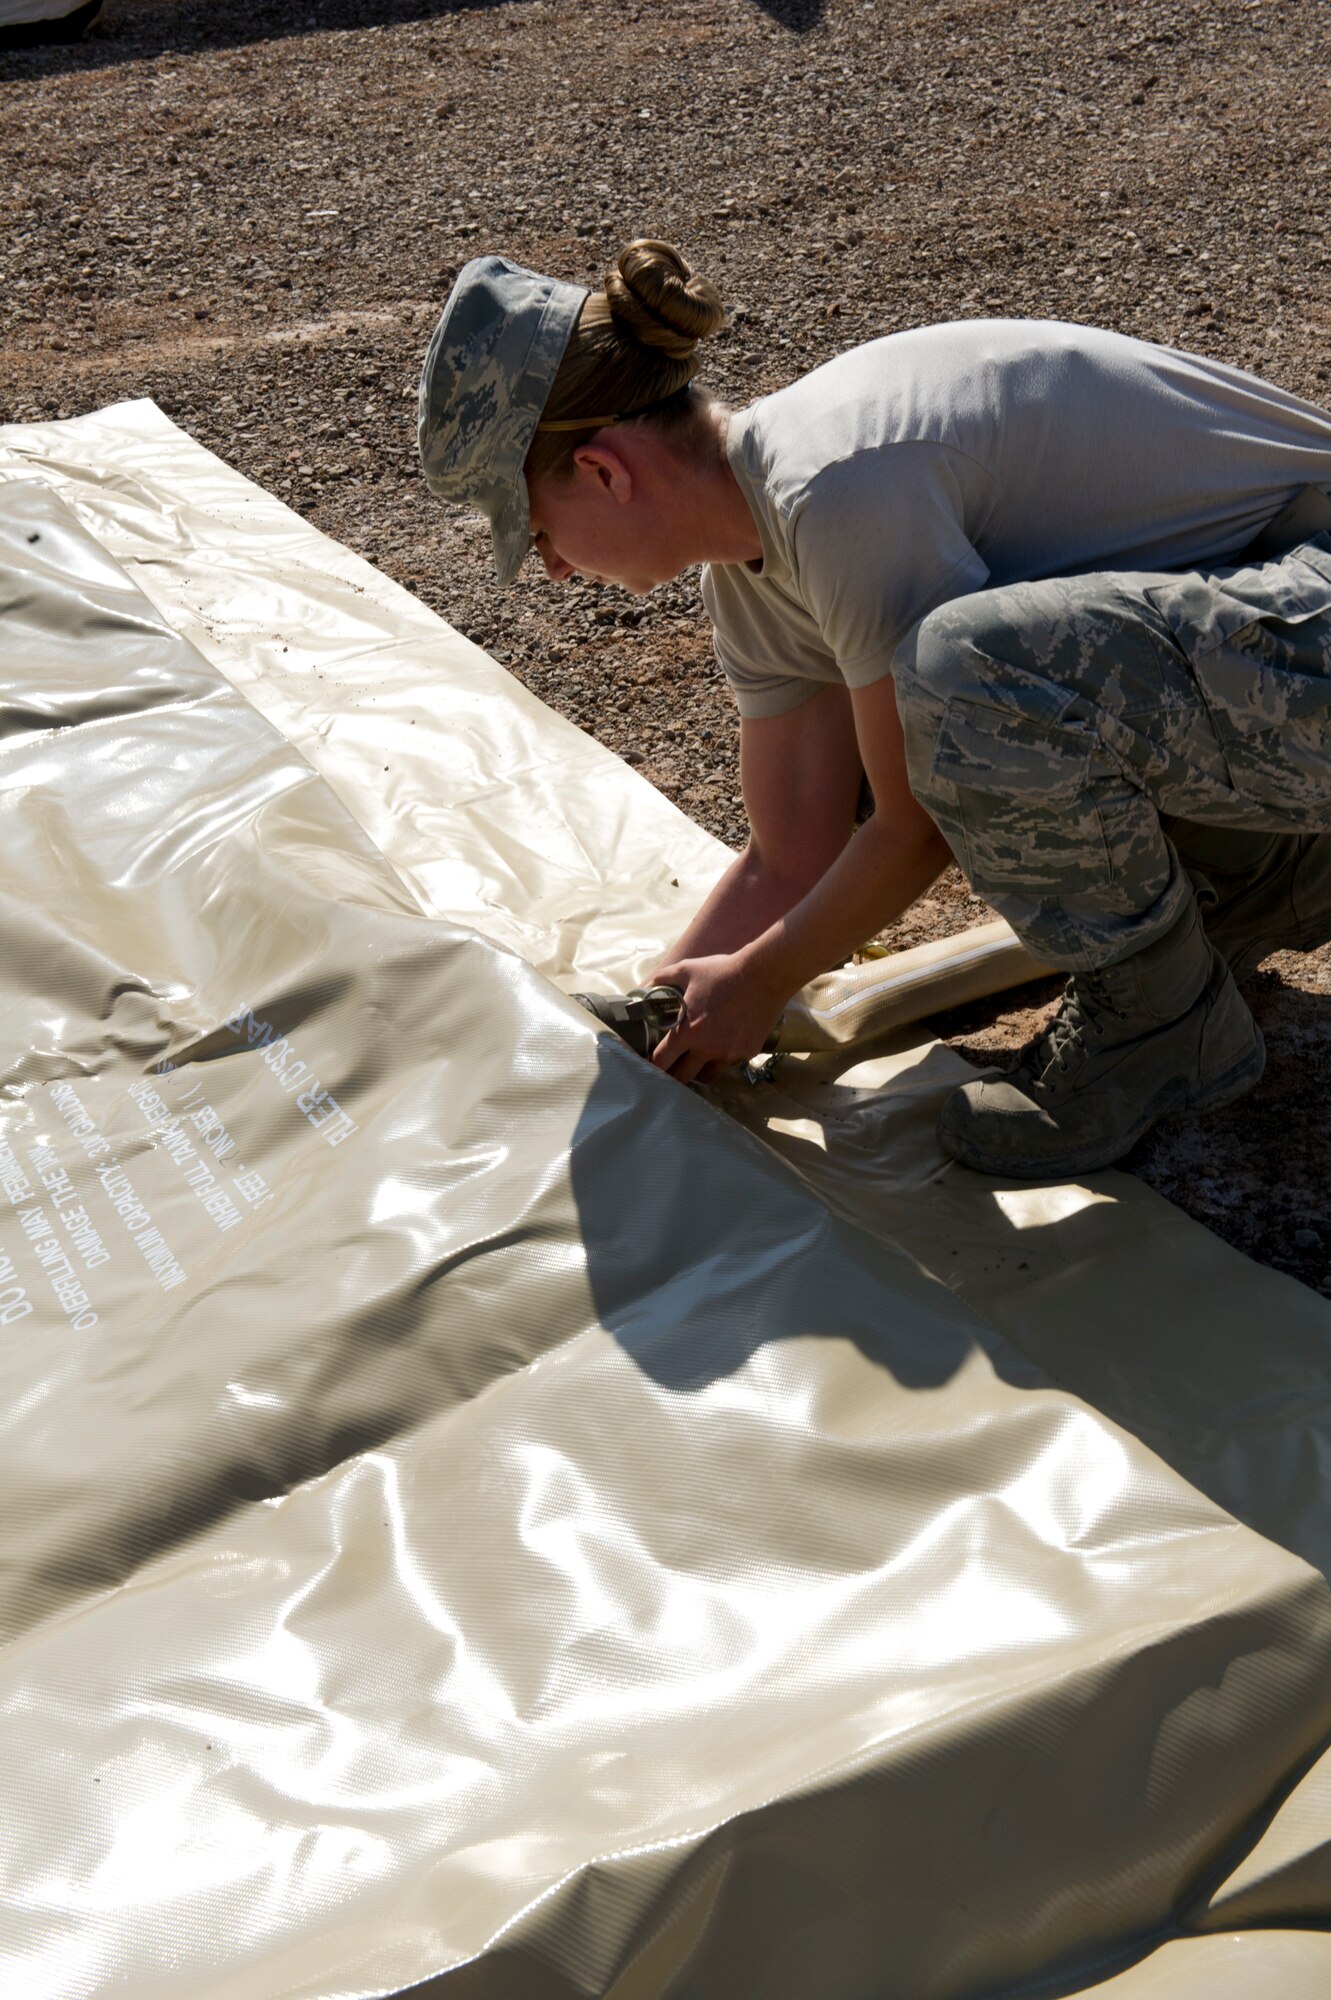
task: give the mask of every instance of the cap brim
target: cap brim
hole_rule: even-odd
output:
[[[522,472],[509,490],[498,512],[491,517],[492,544],[498,581],[501,586],[506,586],[514,580],[531,545],[531,528],[525,476]]]

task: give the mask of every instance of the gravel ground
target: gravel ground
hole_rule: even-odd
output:
[[[1331,45],[1321,0],[643,0],[504,0],[466,7],[428,0],[108,0],[102,23],[81,46],[0,54],[0,169],[7,217],[0,246],[0,407],[19,420],[75,414],[125,396],[148,395],[203,442],[405,584],[727,842],[742,841],[734,725],[691,576],[640,603],[608,588],[550,585],[533,565],[506,595],[493,588],[483,534],[424,495],[414,456],[414,395],[424,341],[459,265],[485,247],[594,285],[620,243],[636,233],[670,236],[719,284],[731,312],[707,381],[733,403],[770,390],[858,339],[919,323],[985,314],[1056,316],[1108,325],[1240,364],[1331,403],[1331,256],[1327,243]],[[1142,1143],[1127,1164],[1237,1246],[1331,1294],[1322,1125],[1331,1072],[1331,950],[1270,960],[1249,989],[1271,1049],[1267,1078],[1248,1100],[1208,1120],[1176,1120]],[[1049,988],[944,1020],[947,1037],[979,1060],[1002,1059],[1050,1008]],[[959,928],[986,913],[951,874],[888,935],[898,945]]]

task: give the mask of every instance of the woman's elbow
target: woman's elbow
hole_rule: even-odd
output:
[[[777,846],[760,846],[751,834],[745,853],[748,863],[774,891],[786,897],[792,904],[810,891],[835,863],[849,838],[851,829],[847,827],[845,835],[840,841],[807,839]]]

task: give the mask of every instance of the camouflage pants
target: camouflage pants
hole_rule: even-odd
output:
[[[1038,956],[1073,971],[1107,964],[1145,947],[1173,928],[1193,898],[1190,846],[1202,859],[1222,848],[1226,873],[1238,874],[1280,834],[1331,828],[1331,535],[1320,534],[1277,560],[1192,573],[1095,574],[1015,584],[951,601],[924,617],[898,651],[895,674],[912,789],[937,822],[969,880]]]

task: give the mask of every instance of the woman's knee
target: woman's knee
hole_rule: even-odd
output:
[[[983,698],[991,656],[987,648],[998,627],[987,601],[1002,593],[985,592],[951,601],[931,611],[908,632],[895,657],[894,678],[911,788],[928,805],[937,796],[935,753],[950,707]]]
[[[973,691],[985,662],[994,657],[994,645],[1001,643],[1000,634],[1011,638],[1011,623],[993,601],[1005,595],[1000,591],[985,591],[950,601],[929,611],[906,635],[896,652],[894,669],[899,698],[904,689],[911,700],[927,699],[942,704]]]
[[[1099,688],[1102,677],[1093,663],[1106,658],[1129,659],[1158,677],[1155,650],[1141,632],[1141,612],[1111,575],[1091,574],[1002,585],[949,601],[925,615],[905,637],[897,654],[898,682],[943,700],[982,698],[997,679],[1046,714],[1066,696]]]

